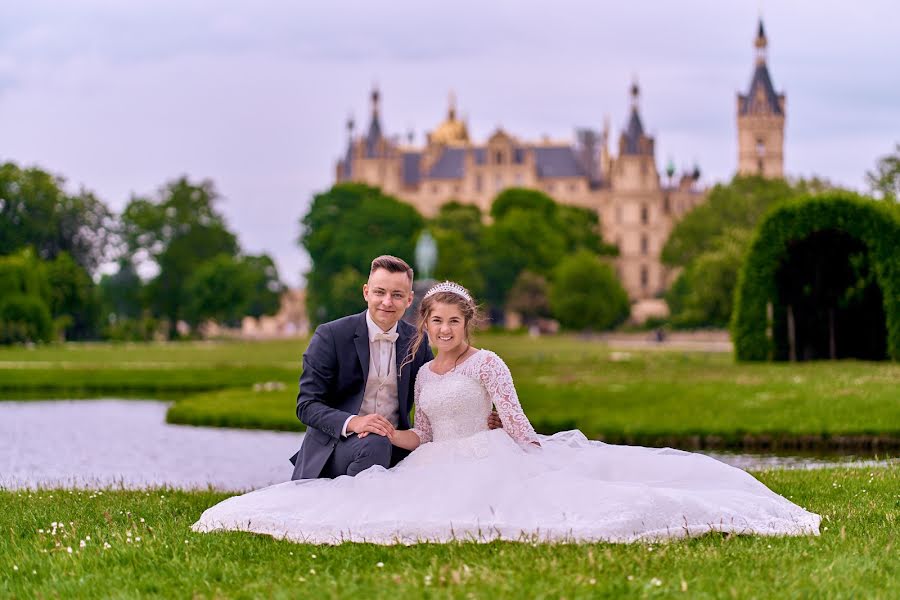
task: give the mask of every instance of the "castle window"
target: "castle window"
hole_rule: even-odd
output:
[[[495,154],[495,160],[496,164],[503,164],[503,155],[502,151],[497,151]]]
[[[478,193],[482,191],[482,176],[481,174],[477,174],[475,178],[475,189]]]
[[[641,218],[641,223],[646,225],[649,221],[649,211],[647,206],[642,204],[641,209],[641,214],[640,212]]]
[[[669,214],[671,211],[671,204],[669,194],[668,196],[668,192],[664,197],[664,206],[663,206],[665,214]]]
[[[764,168],[764,164],[762,159],[757,160],[757,170],[759,175],[763,175]]]
[[[646,288],[648,284],[649,278],[648,270],[646,266],[642,266],[640,272],[640,282],[642,288]]]
[[[641,238],[640,242],[641,252],[642,255],[647,255],[648,253],[648,239],[646,235],[642,235]]]
[[[757,157],[761,157],[765,156],[766,152],[765,144],[763,138],[757,138],[756,143],[756,153]]]

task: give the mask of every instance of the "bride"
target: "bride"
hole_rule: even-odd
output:
[[[355,476],[291,481],[227,499],[205,511],[193,528],[197,531],[236,530],[260,533],[304,543],[335,544],[348,541],[387,544],[459,540],[586,541],[624,542],[699,535],[710,532],[769,535],[818,534],[820,518],[778,495],[747,473],[703,455],[676,450],[611,445],[589,440],[578,430],[538,436],[521,408],[508,367],[494,352],[470,346],[471,332],[479,317],[476,303],[463,287],[447,281],[432,288],[422,300],[412,355],[427,338],[438,351],[438,357],[420,368],[415,382],[414,427],[407,431],[396,430],[388,437],[394,446],[414,451],[394,468],[372,467]],[[489,430],[487,424],[493,403],[502,419],[503,429]]]

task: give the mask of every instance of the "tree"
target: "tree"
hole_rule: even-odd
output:
[[[227,254],[221,254],[201,264],[190,276],[185,285],[187,299],[184,315],[188,322],[195,326],[209,319],[235,327],[247,313],[255,291],[254,273],[243,262]]]
[[[68,253],[60,252],[56,258],[43,264],[50,292],[49,297],[49,310],[56,323],[57,332],[68,340],[81,340],[95,338],[99,336],[101,308],[97,288],[85,269],[76,263]]]
[[[98,286],[103,314],[108,318],[113,314],[115,319],[135,319],[141,315],[143,308],[142,295],[143,283],[130,260],[120,257],[118,270],[115,274],[102,276]]]
[[[250,255],[243,257],[243,263],[252,286],[251,300],[246,310],[246,314],[257,318],[263,315],[273,315],[279,311],[281,304],[281,297],[287,288],[280,279],[278,271],[272,258],[266,254],[255,256]]]
[[[532,213],[522,208],[512,208],[495,221],[485,232],[482,253],[483,267],[487,283],[486,300],[497,307],[505,306],[508,294],[519,274],[526,269],[538,274],[547,275],[566,253],[567,247],[567,238],[553,220],[543,217],[537,217]]]
[[[895,147],[894,153],[879,158],[874,171],[870,171],[866,173],[866,179],[872,191],[873,195],[881,199],[889,201],[896,202],[900,199],[900,142]]]
[[[434,273],[435,279],[456,281],[465,287],[476,297],[480,297],[485,291],[485,279],[480,258],[480,249],[483,241],[484,227],[480,210],[475,205],[466,205],[454,201],[442,205],[436,217],[430,221],[429,228],[433,235],[438,249],[438,258]]]
[[[373,258],[382,254],[391,254],[410,261],[414,253],[415,242],[424,225],[422,216],[411,206],[383,193],[377,188],[355,183],[341,183],[314,197],[308,213],[302,218],[299,242],[309,252],[313,267],[307,276],[307,309],[312,321],[321,323],[345,315],[347,306],[359,307],[362,303],[361,289]],[[352,274],[348,269],[356,271],[356,285],[348,285],[348,277]],[[340,275],[338,283],[333,280]]]
[[[529,324],[538,318],[551,316],[551,311],[548,297],[549,287],[546,278],[530,271],[524,270],[519,275],[509,293],[506,308],[521,314],[525,323]]]
[[[599,330],[609,329],[625,320],[629,313],[630,307],[627,294],[616,277],[612,267],[587,250],[581,250],[576,253],[563,259],[554,271],[553,279],[550,289],[550,304],[554,315],[560,322],[563,327],[580,330],[588,329]]]
[[[129,258],[139,263],[147,260],[158,268],[158,274],[147,286],[148,298],[155,314],[167,318],[170,338],[175,336],[177,320],[186,317],[185,308],[189,301],[186,288],[187,281],[199,266],[219,255],[236,256],[239,250],[236,236],[228,230],[224,218],[215,207],[220,199],[213,183],[208,180],[195,184],[183,177],[166,184],[159,192],[156,199],[132,198],[122,216],[123,237],[128,248]]]
[[[751,232],[743,229],[731,229],[717,237],[712,248],[697,256],[681,274],[665,296],[672,315],[672,323],[678,327],[727,327],[732,313],[734,290],[737,283],[737,279],[751,236]]]
[[[63,179],[37,168],[22,169],[13,163],[0,164],[0,254],[9,254],[31,246],[41,260],[52,260],[63,252],[67,252],[77,264],[92,275],[109,254],[114,223],[112,214],[108,207],[87,190],[80,190],[76,195],[65,192]]]
[[[554,219],[557,211],[557,204],[551,197],[544,193],[533,189],[512,187],[504,190],[495,197],[491,207],[491,217],[496,220],[501,219],[514,209],[524,210],[537,219],[544,218],[550,220]]]
[[[0,343],[4,344],[26,342],[51,341],[53,332],[52,320],[47,303],[50,291],[44,271],[31,250],[27,249],[16,254],[7,256],[0,256]]]

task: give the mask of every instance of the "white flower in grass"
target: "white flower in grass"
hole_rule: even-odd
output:
[[[126,531],[126,535],[128,538],[132,537],[132,532],[130,531]]]
[[[104,542],[104,550],[112,548],[111,547],[111,546],[108,542]]]
[[[81,541],[80,539],[79,546],[81,548],[85,548],[87,544],[86,545],[86,541],[82,539]]]
[[[71,546],[70,546],[66,548],[67,553],[72,554],[73,552],[73,550]]]
[[[140,522],[143,523],[145,522],[145,520],[142,516],[142,518],[140,518]]]
[[[375,567],[382,568],[384,567],[384,563],[382,562],[377,562]]]
[[[91,539],[91,538],[89,535],[84,538],[88,541],[92,540]]]
[[[662,585],[662,581],[655,577],[650,580],[649,584],[655,587],[658,587]]]
[[[594,578],[590,578],[588,582],[589,582],[590,585],[595,585],[596,583],[596,579]]]
[[[19,570],[17,565],[13,565],[13,569],[14,571],[18,571]]]
[[[44,529],[40,529],[39,528],[38,533],[41,534],[45,533],[45,530]]]
[[[317,557],[317,555],[315,554],[311,554],[311,558],[313,559],[316,559]]]
[[[316,573],[315,569],[311,568],[309,571],[309,574],[313,575],[317,574]]]
[[[139,536],[138,536],[135,538],[137,542],[140,542],[141,541],[141,537]]]
[[[628,581],[632,581],[634,580],[634,576],[632,575],[628,575],[627,578]]]

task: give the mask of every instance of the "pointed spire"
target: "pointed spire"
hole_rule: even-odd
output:
[[[757,36],[755,40],[756,56],[756,61],[757,65],[766,64],[766,57],[767,39],[765,33],[762,19],[760,17]]]
[[[632,85],[630,89],[630,93],[632,100],[632,110],[637,111],[639,100],[640,93],[640,89],[638,83],[637,78],[635,75]]]
[[[453,121],[456,119],[456,95],[452,89],[448,94],[448,120]]]
[[[379,109],[380,93],[377,85],[374,85],[371,94],[371,119],[366,141],[366,155],[369,157],[375,157],[378,148],[378,145],[382,138],[382,132],[379,115]]]

